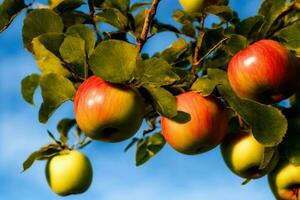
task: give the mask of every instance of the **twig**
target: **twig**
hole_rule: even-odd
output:
[[[199,53],[203,42],[204,37],[206,33],[204,28],[205,16],[201,16],[199,20],[200,28],[199,36],[198,37],[195,49],[194,48],[193,65],[191,71],[194,74],[196,74],[197,70],[198,60]]]
[[[141,35],[137,39],[137,48],[140,52],[141,51],[148,38],[147,38],[150,27],[153,19],[156,14],[157,9],[160,2],[160,0],[153,0],[150,10],[147,11],[147,15],[146,15],[142,31]]]
[[[97,36],[98,40],[101,40],[101,34],[100,36],[99,26],[98,28],[95,16],[95,11],[94,0],[88,0],[89,12],[90,10],[89,14],[91,18],[93,26]]]
[[[199,64],[208,56],[215,50],[221,46],[219,45],[222,45],[225,41],[229,39],[229,37],[226,37],[224,38],[220,41],[214,46],[202,57],[195,63],[193,64],[197,66]]]
[[[18,10],[20,11],[16,13],[12,16],[11,17],[7,23],[0,29],[0,33],[1,33],[7,29],[13,21],[18,15],[19,14],[25,9],[29,7],[33,4],[34,0],[33,2],[27,5],[25,5],[25,7],[20,10]]]

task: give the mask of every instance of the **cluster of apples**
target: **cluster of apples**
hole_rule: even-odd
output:
[[[221,151],[226,164],[238,176],[249,179],[257,179],[269,173],[269,182],[275,196],[280,199],[296,199],[300,188],[300,168],[279,159],[278,152],[274,155],[268,165],[261,170],[260,165],[264,158],[265,146],[256,141],[252,133],[241,130],[237,133],[228,135],[228,115],[222,101],[212,95],[207,97],[192,91],[188,91],[176,96],[177,109],[190,114],[191,120],[185,123],[180,123],[168,118],[161,116],[161,124],[162,132],[169,145],[177,151],[184,154],[193,155],[206,152],[221,144]],[[89,137],[95,140],[113,143],[123,141],[133,136],[139,129],[144,118],[145,110],[144,99],[136,88],[128,85],[110,83],[96,76],[91,76],[80,85],[75,96],[74,103],[75,118],[80,129]],[[291,96],[300,85],[300,68],[298,60],[281,44],[272,40],[261,40],[238,52],[231,60],[228,66],[228,75],[231,86],[238,96],[264,103],[275,103]],[[55,156],[48,161],[46,169],[46,174],[48,182],[53,191],[62,196],[81,193],[88,189],[92,180],[92,168],[89,159],[78,151],[74,150],[65,154]],[[184,9],[189,12],[199,11],[206,6],[216,3],[217,0],[206,1],[202,0],[179,0]]]

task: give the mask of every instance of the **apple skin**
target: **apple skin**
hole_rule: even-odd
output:
[[[65,196],[73,194],[79,194],[84,192],[88,189],[91,184],[92,180],[93,172],[91,164],[89,160],[85,155],[78,151],[73,150],[63,154],[57,155],[49,159],[47,163],[45,172],[48,183],[53,192],[54,192],[61,196]]]
[[[228,134],[221,145],[221,152],[224,160],[226,164],[232,172],[239,176],[243,178],[250,179],[254,179],[259,178],[263,176],[273,170],[278,162],[279,156],[277,151],[268,165],[265,169],[259,169],[260,163],[262,162],[264,154],[264,146],[258,142],[257,142],[252,133],[242,131],[236,134]]]
[[[295,166],[287,161],[286,159],[282,159],[274,170],[268,175],[268,179],[270,187],[276,199],[283,200],[300,200],[300,166]]]
[[[186,123],[179,123],[165,117],[161,117],[161,122],[162,132],[167,142],[176,150],[184,154],[192,155],[202,153],[211,150],[221,142],[227,132],[228,123],[228,119],[227,114],[224,108],[219,100],[213,96],[205,97],[195,92],[186,92],[176,96],[177,105],[177,109],[184,112],[189,113],[191,117],[190,121]]]
[[[219,1],[217,0],[179,0],[180,3],[183,8],[186,12],[199,12],[204,8],[211,5],[215,4]]]
[[[74,101],[75,118],[80,129],[88,136],[93,139],[108,142],[119,142],[127,139],[134,135],[139,129],[142,123],[144,114],[144,103],[143,99],[137,90],[129,86],[117,84],[112,84],[105,81],[96,76],[92,76],[84,81],[79,88],[75,96]]]
[[[260,40],[234,55],[234,56],[229,63],[228,70],[228,78],[233,89],[240,97],[255,100],[264,103],[276,103],[292,95],[299,87],[300,63],[295,56],[290,53],[284,46],[277,42],[272,40]]]

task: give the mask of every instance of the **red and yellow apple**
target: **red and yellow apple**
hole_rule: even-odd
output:
[[[117,142],[125,140],[134,135],[139,129],[143,120],[144,112],[144,103],[143,99],[137,90],[129,86],[125,85],[108,83],[96,76],[92,76],[83,82],[80,86],[75,96],[74,103],[75,117],[78,125],[83,132],[92,139],[108,142]]]
[[[260,165],[263,160],[264,156],[265,147],[256,140],[253,135],[249,132],[245,132],[241,131],[241,132],[234,134],[230,134],[226,136],[221,146],[221,150],[223,158],[226,164],[232,172],[243,178],[252,179],[260,178],[261,177],[273,170],[277,163],[279,157],[277,153],[273,155],[273,157],[269,164],[263,169],[260,169]]]
[[[224,108],[219,100],[213,96],[205,97],[195,92],[186,92],[176,96],[177,106],[177,110],[185,112],[191,115],[191,121],[184,123],[180,123],[173,120],[165,117],[161,117],[161,122],[162,132],[167,142],[177,151],[182,153],[191,155],[200,153],[205,152],[213,148],[219,144],[222,140],[227,132],[228,121],[227,114]]]
[[[180,3],[183,8],[186,12],[199,12],[204,8],[211,5],[215,4],[219,1],[217,0],[179,0]]]
[[[274,171],[271,172],[268,177],[269,184],[272,191],[276,198],[276,199],[285,200],[300,200],[300,166],[296,166],[290,163],[286,160],[282,159]]]
[[[56,193],[61,196],[65,196],[73,194],[79,194],[84,192],[88,189],[91,184],[92,180],[93,172],[91,164],[88,158],[83,154],[77,151],[73,150],[55,156],[49,159],[47,163],[45,172],[46,174],[47,181],[52,191]]]
[[[275,103],[291,96],[299,86],[300,81],[299,77],[300,71],[300,66],[299,62],[295,56],[287,50],[288,49],[276,41],[270,40],[260,40],[239,52],[233,57],[229,63],[228,70],[228,75],[230,83],[233,89],[240,97],[255,100],[264,103]]]

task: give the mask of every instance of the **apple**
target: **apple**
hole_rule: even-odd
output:
[[[204,8],[211,5],[218,3],[218,0],[179,0],[180,3],[183,8],[186,12],[199,12]]]
[[[294,55],[287,50],[284,46],[277,42],[272,40],[260,40],[234,55],[234,56],[229,63],[228,70],[228,77],[233,90],[242,98],[246,98],[258,101],[264,103],[273,103],[278,102],[292,95],[296,91],[299,86],[300,63]]]
[[[273,193],[277,199],[284,200],[299,200],[300,198],[300,166],[296,166],[290,163],[286,159],[282,159],[279,163],[275,170],[271,172],[268,176],[268,179],[270,187]]]
[[[173,120],[165,117],[161,117],[161,122],[162,132],[166,140],[173,148],[179,152],[190,155],[198,154],[204,152],[208,151],[216,146],[220,143],[227,132],[228,123],[228,119],[226,111],[219,100],[213,96],[205,97],[195,92],[186,92],[176,96],[177,106],[177,110],[185,112],[191,115],[191,121],[184,123],[180,123]]]
[[[74,101],[75,118],[80,129],[88,136],[93,139],[108,142],[119,142],[127,139],[134,135],[139,129],[142,123],[144,114],[144,103],[143,99],[137,90],[127,85],[115,84],[109,83],[96,76],[92,76],[81,84],[75,96]]]
[[[92,180],[93,172],[91,164],[89,160],[85,155],[78,151],[73,150],[71,151],[67,151],[53,157],[48,160],[45,171],[48,184],[52,190],[54,192],[61,196],[65,196],[73,194],[79,194],[84,192],[88,189],[91,184]]]
[[[263,169],[259,169],[260,165],[263,160],[264,156],[265,147],[256,140],[252,134],[253,133],[247,132],[242,131],[235,134],[228,134],[221,145],[221,150],[223,158],[226,164],[232,172],[243,178],[250,179],[254,179],[259,178],[263,176],[273,170],[277,163],[279,157],[277,151],[273,156],[269,164]]]

